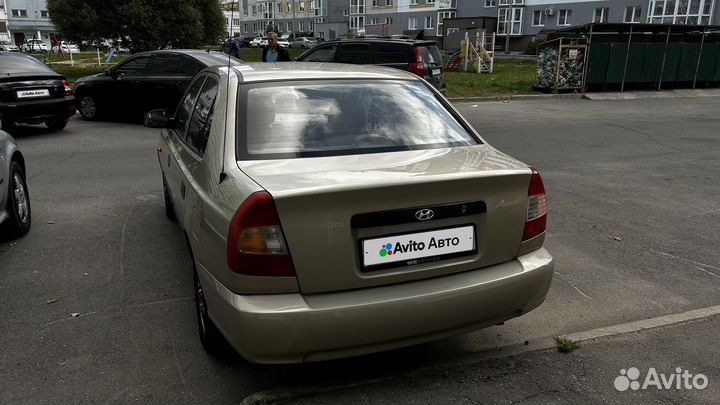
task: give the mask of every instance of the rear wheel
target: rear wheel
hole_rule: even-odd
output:
[[[25,175],[19,163],[13,160],[10,165],[9,188],[8,199],[6,209],[9,216],[6,221],[2,224],[2,233],[12,237],[18,237],[27,233],[31,226],[31,214],[29,194],[25,180]]]
[[[209,353],[214,355],[221,354],[227,346],[227,343],[213,322],[209,317],[207,303],[205,299],[203,289],[196,271],[194,268],[194,288],[195,304],[197,317],[199,336],[204,349]]]
[[[56,117],[57,118],[48,119],[44,121],[45,124],[49,129],[54,130],[61,130],[65,128],[68,122],[68,120],[64,118]]]
[[[87,120],[94,120],[98,118],[97,102],[93,96],[86,94],[80,96],[80,106],[79,110],[83,118]]]

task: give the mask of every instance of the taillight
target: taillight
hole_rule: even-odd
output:
[[[414,47],[416,60],[416,63],[409,63],[409,71],[412,73],[424,78],[426,73],[422,55],[422,47]]]
[[[545,191],[542,179],[538,171],[531,167],[532,173],[531,180],[528,192],[528,205],[527,214],[523,237],[523,242],[543,233],[546,229],[547,219],[547,204]]]
[[[294,267],[285,240],[272,196],[267,191],[260,191],[254,193],[247,198],[238,209],[232,219],[229,231],[227,247],[227,258],[230,269],[239,274],[255,276],[281,276],[288,277],[295,276]]]
[[[67,96],[72,96],[73,94],[72,87],[69,81],[65,80],[63,81],[64,91],[64,95]]]

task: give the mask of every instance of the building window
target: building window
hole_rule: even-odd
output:
[[[571,10],[565,9],[561,10],[560,9],[558,13],[557,24],[559,26],[568,26],[572,24],[570,24]]]
[[[355,31],[360,29],[364,27],[365,25],[365,16],[352,16],[349,21],[350,25],[350,29]]]
[[[510,4],[510,0],[499,0],[498,5],[503,6],[511,5]]]
[[[305,10],[305,3],[306,2],[302,1],[300,3],[299,1],[300,12],[304,12]]]
[[[512,4],[515,5],[524,5],[524,0],[512,0]]]
[[[246,22],[243,26],[243,30],[246,34],[248,31],[248,25]]]
[[[365,12],[365,0],[350,0],[350,11],[349,9],[350,14],[364,14]]]
[[[41,10],[41,18],[49,18],[49,15],[48,10]]]
[[[637,6],[629,6],[625,8],[625,13],[624,22],[627,23],[640,23],[641,7]]]
[[[409,17],[408,20],[408,29],[412,29],[411,30],[417,29],[417,18],[415,17]]]
[[[417,0],[410,0],[410,5],[416,5],[418,4]]]
[[[25,18],[27,18],[27,10],[25,9],[12,9],[11,13],[12,17]]]
[[[434,29],[434,20],[432,16],[429,16],[425,17],[425,29]]]
[[[607,23],[608,21],[609,8],[595,8],[594,11],[593,18],[593,22],[596,23]]]
[[[257,23],[253,23],[253,32],[256,33],[258,32],[257,25]]]
[[[309,21],[308,26],[309,24],[309,30],[310,32],[314,32],[315,28],[314,23],[314,21]]]
[[[485,0],[485,7],[495,7],[496,5],[496,0]]]
[[[533,10],[533,15],[532,26],[540,27],[544,26],[544,11],[542,10],[535,10],[534,12]]]
[[[237,19],[233,19],[233,26],[240,26],[240,20],[238,17]]]
[[[393,0],[386,0],[386,6],[393,6]]]
[[[502,8],[498,10],[498,22],[497,33],[500,34],[521,35],[522,31],[524,8]]]
[[[298,24],[298,28],[300,32],[305,32],[305,22],[303,21],[299,21]]]
[[[385,24],[392,24],[393,22],[393,18],[391,17],[386,17],[384,21]]]
[[[688,24],[693,25],[697,24],[706,25],[712,20],[712,16],[713,0],[651,0],[649,4],[648,15],[647,21],[651,23],[670,24]]]
[[[377,18],[371,18],[370,23],[371,25],[375,25],[379,24],[379,19]]]
[[[426,3],[429,4],[435,4],[435,0],[426,0]]]

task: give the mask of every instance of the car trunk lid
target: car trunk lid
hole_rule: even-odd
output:
[[[467,147],[287,160],[239,161],[238,166],[273,196],[302,293],[316,293],[345,290],[398,283],[466,271],[510,260],[517,255],[525,223],[528,187],[531,173],[526,166],[486,145]]]

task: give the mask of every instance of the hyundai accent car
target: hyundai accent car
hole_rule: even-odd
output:
[[[483,328],[526,313],[543,303],[553,276],[553,258],[543,247],[547,215],[545,188],[537,171],[488,145],[435,88],[413,74],[396,69],[368,66],[283,62],[207,68],[196,77],[173,114],[158,109],[145,115],[145,126],[162,128],[157,151],[165,197],[166,216],[177,221],[185,234],[192,257],[196,309],[201,343],[211,353],[229,342],[244,358],[257,363],[296,363],[341,358],[417,344]]]
[[[29,194],[25,178],[25,160],[14,139],[6,132],[0,130],[0,240],[25,235],[31,228],[31,215]]]

